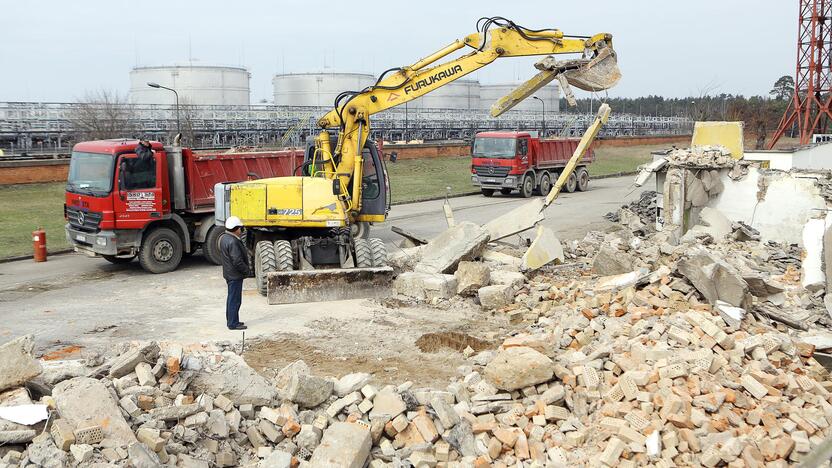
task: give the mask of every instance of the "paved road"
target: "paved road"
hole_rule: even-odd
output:
[[[39,349],[51,348],[68,343],[91,344],[128,339],[173,339],[199,341],[239,338],[239,334],[224,330],[224,305],[225,285],[219,268],[208,264],[198,255],[185,259],[180,270],[164,275],[150,275],[142,271],[137,262],[124,265],[111,265],[100,259],[93,259],[77,254],[52,256],[47,263],[39,264],[29,261],[0,264],[0,341],[26,333],[36,333]],[[580,238],[588,230],[603,228],[607,223],[601,216],[638,196],[639,191],[631,193],[631,177],[595,180],[589,192],[565,194],[547,212],[546,223],[563,239]],[[308,322],[325,314],[360,319],[371,316],[371,307],[364,301],[340,301],[338,306],[302,305],[268,306],[253,288],[253,284],[247,282],[244,303],[244,319],[251,328],[247,336],[278,331],[302,331]],[[387,222],[376,227],[374,234],[389,243],[397,242],[401,238],[389,230],[392,225],[398,226],[430,238],[446,228],[441,200],[395,206]],[[469,196],[451,199],[456,219],[484,223],[524,203],[522,198]]]

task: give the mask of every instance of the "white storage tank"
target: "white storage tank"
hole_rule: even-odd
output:
[[[199,105],[250,105],[250,74],[247,69],[238,67],[189,65],[135,67],[130,74],[130,102],[137,104],[159,104],[170,105],[175,103],[175,95],[168,90],[149,87],[146,83],[151,82],[174,89],[178,92],[180,104]]]
[[[480,109],[481,96],[480,85],[479,81],[475,80],[459,79],[413,101],[408,104],[409,108],[422,109],[441,109],[464,110],[476,110]]]
[[[491,106],[501,98],[507,95],[522,83],[512,83],[482,85],[480,89],[480,97],[481,109],[485,111],[490,111]],[[552,81],[533,94],[544,101],[546,114],[559,112],[559,87],[557,81]],[[530,96],[511,109],[511,111],[524,111],[541,112],[544,105],[539,101]]]
[[[277,74],[273,77],[274,105],[279,106],[300,106],[333,107],[336,96],[345,91],[359,91],[368,86],[375,84],[376,79],[373,75],[356,73],[320,73]]]

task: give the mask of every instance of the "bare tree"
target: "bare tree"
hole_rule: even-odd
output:
[[[192,104],[188,97],[182,97],[179,101],[179,109],[180,111],[182,140],[183,144],[192,145],[196,145],[195,122],[198,116],[198,110],[196,106]]]
[[[125,137],[132,138],[136,134],[138,127],[133,117],[133,111],[125,96],[121,95],[117,92],[103,89],[95,92],[89,92],[81,99],[77,103],[71,114],[70,119],[77,137],[80,141],[87,140],[94,140]]]

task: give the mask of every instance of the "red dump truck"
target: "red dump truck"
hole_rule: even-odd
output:
[[[480,188],[484,196],[491,197],[496,190],[506,196],[516,190],[524,197],[528,198],[535,194],[547,195],[576,148],[580,140],[571,138],[540,139],[535,132],[497,131],[499,132],[481,132],[476,135],[472,148],[472,183]],[[566,192],[583,191],[588,190],[589,178],[587,167],[594,159],[594,153],[591,147],[585,155],[563,188]]]
[[[203,254],[211,262],[219,264],[218,239],[224,228],[215,224],[214,184],[222,182],[238,182],[246,180],[290,175],[304,162],[304,151],[300,149],[235,151],[226,152],[210,151],[200,152],[177,146],[164,146],[158,142],[151,142],[154,156],[151,162],[139,161],[135,152],[138,140],[118,139],[77,143],[72,150],[64,207],[67,239],[77,252],[102,257],[112,263],[126,263],[138,257],[142,267],[153,274],[175,270],[183,257],[202,247]]]

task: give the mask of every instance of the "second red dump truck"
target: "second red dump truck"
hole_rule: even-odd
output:
[[[304,151],[300,149],[198,152],[177,146],[164,146],[158,142],[152,142],[153,161],[139,163],[136,153],[137,140],[117,139],[77,143],[72,150],[65,201],[66,237],[76,251],[103,258],[112,263],[126,263],[137,257],[145,270],[154,273],[164,273],[176,269],[182,258],[200,248],[207,260],[219,264],[218,237],[225,229],[215,223],[214,185],[219,182],[238,182],[247,180],[290,175],[304,160]]]
[[[528,198],[534,194],[547,195],[576,148],[581,139],[540,139],[535,132],[497,131],[499,132],[481,132],[476,135],[472,149],[472,184],[480,187],[484,196],[491,197],[496,190],[505,195],[518,191],[524,197]],[[591,147],[580,161],[578,166],[563,188],[565,192],[584,191],[588,189],[589,177],[587,167],[594,159],[594,153]]]

